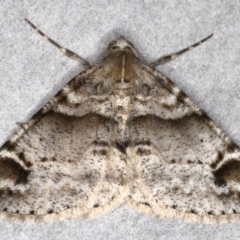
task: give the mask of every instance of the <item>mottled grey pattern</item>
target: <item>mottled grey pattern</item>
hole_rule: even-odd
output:
[[[112,210],[125,201],[138,211],[158,216],[184,219],[189,221],[222,222],[230,222],[240,218],[240,150],[190,99],[165,76],[153,68],[158,65],[169,61],[207,40],[210,36],[192,46],[172,55],[163,58],[147,66],[140,59],[134,46],[123,37],[111,42],[103,59],[99,64],[92,66],[82,58],[54,42],[27,20],[30,25],[65,54],[81,62],[87,69],[75,77],[50,101],[26,123],[20,124],[20,130],[11,137],[2,147],[0,153],[0,217],[8,219],[38,221],[78,217],[87,218],[99,216]]]

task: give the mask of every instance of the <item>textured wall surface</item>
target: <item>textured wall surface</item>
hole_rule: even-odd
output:
[[[202,1],[190,0],[156,1],[152,0],[138,1],[88,1],[84,0],[52,1],[43,0],[37,1],[24,0],[20,2],[16,1],[2,1],[0,8],[1,35],[0,40],[0,70],[1,74],[0,87],[0,146],[4,143],[17,128],[15,123],[26,121],[75,75],[84,69],[79,63],[66,57],[50,44],[44,41],[23,19],[27,18],[61,45],[72,50],[93,64],[99,61],[109,41],[123,35],[135,44],[148,63],[164,55],[169,54],[186,47],[214,32],[214,37],[199,47],[177,59],[157,68],[169,77],[182,89],[240,146],[240,46],[239,42],[240,36],[240,1]],[[220,226],[201,224],[194,224],[172,219],[158,219],[135,212],[123,205],[112,213],[101,218],[86,221],[80,220],[68,220],[42,224],[16,223],[5,221],[0,221],[1,239],[52,239],[174,239],[240,239],[240,222]]]

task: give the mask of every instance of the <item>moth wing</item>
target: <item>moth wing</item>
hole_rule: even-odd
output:
[[[128,156],[131,160],[131,167],[134,175],[130,197],[127,203],[136,210],[159,216],[174,218],[180,218],[191,221],[214,222],[229,222],[240,218],[240,153],[239,149],[192,101],[165,76],[158,72],[148,69],[149,73],[157,79],[158,83],[157,89],[152,96],[145,100],[144,104],[135,103],[140,107],[131,123],[130,129],[132,140],[132,146],[127,149]]]
[[[123,183],[125,168],[123,154],[111,146],[109,124],[105,117],[94,113],[96,106],[104,108],[109,103],[103,99],[100,104],[88,96],[92,86],[81,85],[85,81],[89,81],[97,66],[78,75],[72,80],[50,101],[26,123],[22,125],[21,129],[4,144],[0,152],[0,216],[8,219],[40,221],[63,218],[71,218],[81,216],[85,218],[102,214],[110,210],[120,203],[127,193],[127,188]]]

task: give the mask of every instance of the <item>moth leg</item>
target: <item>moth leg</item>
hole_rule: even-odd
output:
[[[27,19],[24,19],[26,22],[42,36],[43,36],[43,38],[51,43],[56,47],[61,50],[63,54],[70,58],[74,59],[82,63],[85,68],[91,67],[90,66],[90,65],[87,61],[83,59],[75,53],[73,52],[68,49],[64,48],[57,43],[53,40],[50,38],[36,27],[36,26]]]
[[[183,49],[173,54],[162,57],[156,61],[149,64],[149,66],[153,68],[159,65],[164,64],[171,61],[172,60],[181,55],[187,52],[200,45],[204,42],[211,38],[214,35],[212,34],[210,35],[209,36],[194,44],[189,47]]]

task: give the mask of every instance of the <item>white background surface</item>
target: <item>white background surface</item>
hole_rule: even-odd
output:
[[[70,0],[61,1],[47,0],[32,1],[28,0],[18,1],[8,1],[2,0],[0,6],[0,22],[1,26],[0,39],[0,146],[4,143],[17,128],[15,123],[26,121],[75,75],[84,69],[79,63],[66,57],[52,45],[44,41],[23,19],[27,18],[60,44],[74,51],[93,64],[97,62],[109,42],[122,34],[133,42],[148,62],[154,61],[161,56],[172,53],[188,46],[214,32],[214,37],[199,47],[172,62],[158,68],[169,77],[193,99],[239,146],[240,143],[240,0],[219,1],[175,0],[170,1],[164,0],[159,1],[149,0],[142,1]],[[124,205],[112,213],[101,218],[87,221],[77,220],[68,220],[35,225],[26,223],[13,223],[5,221],[0,221],[0,239],[62,239],[181,239],[240,239],[240,222],[219,226],[187,223],[178,220],[164,219],[157,219],[135,212]]]

